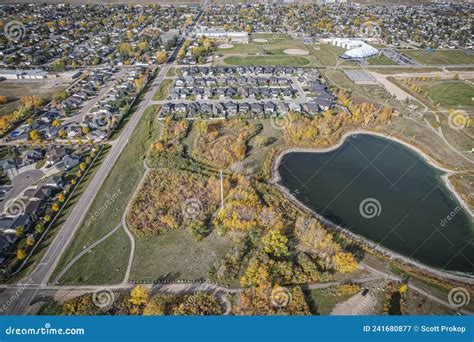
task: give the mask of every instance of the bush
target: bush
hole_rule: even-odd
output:
[[[196,241],[200,241],[206,237],[209,233],[210,232],[209,227],[203,222],[198,222],[200,221],[196,222],[193,222],[189,225],[188,230],[191,235]]]

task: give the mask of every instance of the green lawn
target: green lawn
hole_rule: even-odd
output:
[[[299,49],[308,50],[306,46],[285,34],[254,34],[251,39],[265,39],[267,42],[257,42],[254,40],[249,43],[235,44],[231,49],[219,49],[217,53],[224,55],[223,63],[231,65],[248,65],[252,64],[267,65],[298,66],[305,66],[311,64],[315,65],[316,60],[311,54],[304,57],[285,54],[283,50],[290,49]]]
[[[109,232],[120,223],[123,214],[128,203],[144,172],[143,162],[148,146],[158,137],[158,125],[155,120],[156,114],[159,110],[159,106],[150,106],[146,110],[117,161],[103,184],[90,208],[86,218],[101,210],[102,214],[89,224],[83,222],[76,235],[60,261],[52,278],[73,258],[82,250],[84,246],[88,246]],[[115,194],[120,194],[111,205],[106,206],[107,200]],[[111,258],[121,259],[111,253]],[[117,248],[117,254],[121,252]],[[101,262],[100,259],[96,262]]]
[[[157,101],[164,100],[168,97],[170,89],[173,83],[173,79],[164,79],[159,86],[157,90],[153,96],[153,100]]]
[[[290,66],[305,66],[311,62],[306,58],[301,56],[277,55],[268,55],[266,56],[230,56],[225,58],[224,62],[229,65],[268,65],[275,66],[273,65]]]
[[[423,50],[416,50],[404,49],[399,51],[425,65],[450,64],[474,64],[474,55],[468,53],[461,50],[437,50],[433,51]]]
[[[437,82],[431,85],[426,88],[429,98],[435,103],[439,103],[443,106],[448,108],[453,107],[461,106],[470,107],[474,107],[474,87],[466,82],[460,81],[440,81],[442,82]]]
[[[382,55],[368,59],[368,63],[371,65],[396,65],[397,63],[391,59],[384,55]]]
[[[264,39],[268,41],[264,42],[256,42],[254,40],[247,44],[235,44],[231,49],[219,49],[218,53],[224,55],[224,64],[237,65],[255,64],[268,65],[299,66],[335,66],[337,63],[345,65],[352,63],[338,58],[344,53],[344,49],[328,44],[306,45],[284,34],[278,34],[268,33],[266,34],[254,34],[252,39]],[[304,56],[295,56],[283,53],[287,49],[300,49],[309,51],[309,55]]]
[[[348,64],[352,62],[341,60],[343,59],[338,58],[345,52],[345,49],[329,44],[318,44],[313,46],[307,44],[306,46],[316,61],[316,65],[321,66],[335,66],[339,60],[339,64]]]
[[[186,229],[179,229],[158,235],[144,237],[136,239],[136,251],[130,277],[130,281],[156,281],[170,275],[173,279],[195,280],[196,279],[207,278],[209,268],[228,251],[231,244],[231,240],[230,236],[220,237],[214,232],[200,242],[196,242],[191,236]]]
[[[130,240],[121,226],[119,229],[88,253],[84,255],[74,263],[59,282],[60,285],[73,284],[88,285],[111,284],[120,283],[124,278],[130,253]]]

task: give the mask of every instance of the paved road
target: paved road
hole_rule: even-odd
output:
[[[22,281],[26,284],[32,284],[39,285],[35,288],[31,288],[31,285],[14,300],[2,314],[8,314],[17,315],[25,313],[29,305],[41,289],[46,285],[63,253],[65,249],[72,240],[82,221],[87,213],[101,186],[106,179],[111,169],[117,160],[130,137],[151,101],[154,94],[168,72],[171,66],[175,61],[179,50],[182,45],[194,26],[200,19],[204,9],[196,17],[194,24],[189,27],[184,37],[173,52],[165,65],[163,65],[158,76],[154,80],[150,89],[141,103],[138,109],[134,114],[117,139],[86,189],[46,252],[42,260],[31,273],[28,277]],[[10,299],[9,295],[9,291],[5,291],[0,294],[0,303],[5,303]]]
[[[408,285],[410,289],[414,290],[433,301],[450,308],[453,308],[447,300],[443,300],[436,296],[413,284],[412,282],[408,281]],[[398,281],[402,281],[401,277],[397,275],[379,270],[365,264],[364,263],[364,268],[373,273],[382,276],[389,280]],[[458,311],[464,315],[474,315],[474,312],[469,310],[460,308]]]
[[[104,96],[114,86],[118,80],[122,78],[125,73],[126,69],[122,68],[118,73],[114,74],[111,78],[92,99],[86,101],[82,108],[73,116],[66,119],[63,123],[65,125],[73,123],[82,123],[85,115],[89,113],[90,111]]]

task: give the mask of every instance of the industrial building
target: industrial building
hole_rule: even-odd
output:
[[[201,37],[203,36],[216,39],[221,39],[226,40],[230,36],[233,42],[249,43],[249,33],[242,31],[226,31],[223,29],[214,28],[210,28],[202,26],[194,32],[196,37]]]

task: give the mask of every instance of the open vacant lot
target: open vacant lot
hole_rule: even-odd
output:
[[[229,235],[221,238],[215,231],[201,241],[196,242],[186,229],[179,229],[174,231],[170,231],[159,235],[154,235],[136,239],[136,251],[132,267],[130,278],[131,281],[150,281],[178,279],[195,280],[207,277],[209,268],[226,253],[231,243],[231,239]]]
[[[405,49],[399,51],[416,60],[424,65],[451,64],[470,64],[474,63],[474,55],[473,55],[461,50],[436,50],[432,51],[426,50],[411,50]]]
[[[0,105],[0,115],[9,113],[17,108],[20,104],[20,99],[22,96],[35,95],[41,97],[45,101],[51,100],[53,94],[68,87],[71,83],[57,80],[58,79],[52,80],[45,79],[43,80],[7,80],[0,83],[0,96],[7,96],[8,102],[4,105]]]

